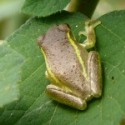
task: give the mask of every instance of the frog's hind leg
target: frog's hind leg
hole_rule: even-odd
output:
[[[56,86],[52,84],[51,84],[47,86],[47,94],[55,100],[59,102],[67,105],[80,110],[84,110],[86,107],[87,106],[86,101],[83,100],[72,94],[70,94],[67,90],[67,92],[61,88]]]
[[[88,64],[88,71],[90,83],[91,91],[92,96],[97,97],[99,97],[101,95],[102,89],[102,80],[101,67],[99,54],[95,51],[91,51],[90,53],[89,51]]]

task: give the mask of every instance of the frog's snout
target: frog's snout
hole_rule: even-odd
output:
[[[37,43],[39,46],[41,48],[45,35],[43,35],[39,37],[38,36]]]
[[[70,30],[70,28],[68,24],[60,24],[58,27],[58,29],[65,32],[66,30],[66,32]]]

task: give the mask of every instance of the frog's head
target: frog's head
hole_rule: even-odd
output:
[[[52,44],[53,46],[59,44],[57,43],[61,42],[62,39],[66,38],[66,34],[69,30],[70,32],[70,27],[66,24],[61,24],[59,25],[55,25],[50,28],[46,33],[38,38],[38,45],[43,48],[45,47],[46,48],[47,46],[47,49],[50,45],[52,48]]]

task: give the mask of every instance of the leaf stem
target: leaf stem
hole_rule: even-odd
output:
[[[75,12],[78,11],[84,14],[88,17],[91,18],[92,15],[95,9],[97,4],[99,1],[100,0],[71,0],[71,1],[67,7],[66,10],[71,12]]]

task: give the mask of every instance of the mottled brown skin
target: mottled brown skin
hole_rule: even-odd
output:
[[[72,38],[76,45],[77,45],[79,52],[80,50],[80,55],[84,63],[84,67],[87,74],[88,78],[85,77],[82,71],[82,67],[80,63],[74,48],[69,41],[68,37],[67,36],[67,32],[71,32],[69,26],[65,24],[62,24],[58,26],[54,26],[48,30],[48,31],[45,35],[40,37],[38,41],[39,46],[40,46],[45,54],[48,66],[51,71],[61,84],[60,84],[54,80],[51,74],[50,74],[47,69],[47,78],[52,82],[51,84],[47,86],[47,92],[53,99],[58,101],[59,102],[70,106],[78,109],[82,110],[86,108],[86,101],[90,100],[93,96],[98,98],[101,94],[101,85],[97,83],[101,82],[101,77],[100,71],[101,69],[100,65],[100,61],[98,53],[94,51],[88,53],[86,49],[82,47],[79,43],[77,43],[73,37]],[[91,72],[95,72],[94,74]],[[99,76],[100,78],[96,78]],[[72,36],[71,33],[69,34]]]

